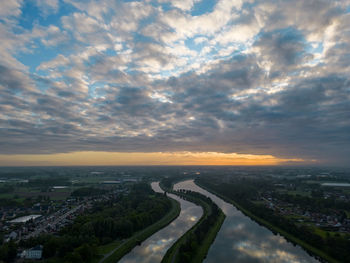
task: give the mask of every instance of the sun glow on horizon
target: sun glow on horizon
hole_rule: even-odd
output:
[[[306,163],[309,161],[299,158],[280,158],[270,155],[241,154],[235,153],[201,152],[108,152],[86,151],[78,152],[51,154],[26,154],[0,155],[0,166],[75,166],[114,165],[238,165],[279,165],[287,163]]]

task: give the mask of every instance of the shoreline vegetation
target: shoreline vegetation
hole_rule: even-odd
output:
[[[301,246],[305,251],[314,257],[322,262],[339,263],[339,261],[331,257],[322,251],[316,248],[302,240],[285,231],[265,220],[255,215],[250,211],[244,207],[233,200],[221,194],[196,180],[195,181],[196,184],[209,192],[215,195],[234,206],[244,214],[259,224],[264,226],[270,230],[275,234],[279,234],[284,237],[290,242],[297,245]]]
[[[173,194],[175,194],[186,200],[194,203],[202,207],[203,210],[203,214],[199,221],[193,226],[182,236],[178,239],[166,253],[161,262],[163,263],[190,262],[202,262],[205,258],[211,245],[214,241],[218,232],[220,229],[225,219],[225,215],[210,198],[208,198],[201,194],[189,191],[173,191],[172,188],[174,182],[169,182],[161,185],[162,188]]]
[[[0,247],[0,259],[5,258],[4,262],[10,262],[16,257],[17,247],[26,249],[41,245],[43,246],[42,255],[43,257],[42,262],[53,263],[59,262],[72,263],[77,263],[88,262],[92,263],[105,262],[116,262],[133,248],[157,231],[170,223],[179,215],[181,210],[180,205],[176,200],[169,198],[164,194],[153,191],[150,185],[144,181],[127,186],[121,193],[113,192],[102,195],[92,201],[83,213],[79,214],[74,220],[62,228],[56,235],[49,233],[45,233],[29,239],[21,240],[19,244],[13,242],[9,242],[11,250],[8,249],[9,245]],[[6,259],[9,254],[13,259]],[[3,248],[7,249],[11,254],[6,251]]]
[[[136,233],[131,237],[121,243],[117,243],[115,247],[110,249],[108,253],[105,254],[103,258],[98,261],[100,263],[115,263],[128,253],[135,247],[140,244],[149,237],[161,229],[168,225],[179,216],[181,210],[180,205],[175,199],[169,198],[172,204],[171,210],[162,218],[158,221],[144,229]]]

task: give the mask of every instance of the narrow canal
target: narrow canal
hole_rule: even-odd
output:
[[[184,189],[199,192],[211,198],[222,210],[226,214],[226,218],[214,242],[210,248],[207,257],[204,261],[208,263],[227,262],[252,263],[268,262],[269,263],[306,263],[318,262],[299,246],[295,246],[280,235],[276,235],[266,228],[259,225],[241,212],[232,205],[196,185],[193,180],[187,180],[174,185],[174,190]]]
[[[144,241],[141,245],[136,247],[129,253],[122,258],[119,262],[128,263],[152,263],[161,262],[162,259],[166,252],[177,239],[179,238],[199,220],[203,213],[202,208],[192,203],[181,199],[175,195],[169,193],[168,196],[176,200],[180,203],[181,209],[180,215],[171,223],[167,226],[160,230],[150,237]],[[160,187],[158,182],[153,182],[151,185],[153,190],[160,193],[165,193]]]

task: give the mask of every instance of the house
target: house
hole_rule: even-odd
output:
[[[17,232],[13,231],[8,235],[7,239],[5,239],[7,243],[8,242],[11,240],[16,240],[18,236]]]
[[[24,258],[29,259],[41,259],[42,257],[43,246],[42,245],[38,245],[38,246],[32,248],[28,250],[23,251],[24,257]]]

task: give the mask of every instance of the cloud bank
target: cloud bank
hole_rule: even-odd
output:
[[[252,0],[186,1],[84,1],[73,0],[33,1],[7,0],[0,10],[0,148],[0,154],[43,154],[82,151],[141,152],[211,152],[270,155],[287,158],[315,159],[328,164],[347,165],[350,154],[350,1],[323,0],[301,1],[256,1]]]

